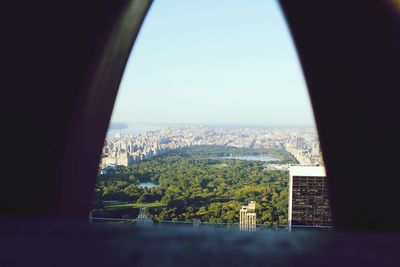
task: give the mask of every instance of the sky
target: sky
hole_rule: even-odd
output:
[[[314,126],[314,120],[305,83],[294,45],[278,3],[274,0],[200,0],[155,0],[142,26],[126,67],[113,112],[112,122],[161,123],[230,124],[290,126]]]

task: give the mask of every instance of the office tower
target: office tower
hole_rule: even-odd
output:
[[[299,226],[330,226],[331,224],[330,208],[329,207],[327,187],[327,179],[324,167],[320,166],[290,166],[289,197],[289,204],[288,219],[289,227],[298,225]]]
[[[255,201],[250,201],[250,202],[248,206],[242,206],[241,210],[240,211],[240,230],[255,230],[256,226],[256,217],[255,208],[256,204]]]

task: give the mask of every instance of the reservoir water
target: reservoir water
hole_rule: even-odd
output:
[[[140,188],[152,188],[160,186],[156,184],[151,182],[142,182],[144,183],[139,183],[138,186]]]

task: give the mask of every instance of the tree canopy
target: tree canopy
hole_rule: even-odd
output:
[[[124,208],[113,209],[111,205],[104,205],[109,201],[144,204],[161,203],[164,205],[148,208],[154,220],[186,221],[190,222],[199,221],[215,223],[239,223],[239,211],[242,205],[247,205],[250,200],[256,201],[257,223],[270,225],[287,224],[288,188],[288,171],[265,170],[265,162],[217,158],[232,152],[233,149],[211,146],[197,147],[173,150],[169,153],[136,164],[128,167],[120,166],[115,170],[99,176],[96,187],[95,205],[93,210],[94,216],[129,217],[134,217],[138,209],[131,206]],[[273,156],[278,156],[282,162],[289,162],[293,159],[282,151],[275,151]],[[151,188],[140,188],[139,183],[150,182],[158,186]],[[241,149],[234,149],[238,155]],[[249,153],[249,150],[243,150],[243,154]]]

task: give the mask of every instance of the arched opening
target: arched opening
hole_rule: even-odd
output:
[[[249,223],[260,228],[273,226],[287,228],[291,221],[303,226],[330,226],[326,178],[317,134],[305,84],[295,50],[278,3],[274,1],[224,2],[205,1],[188,3],[159,1],[154,3],[146,19],[126,67],[102,153],[92,220],[101,221],[105,218],[130,222],[149,218],[157,223],[184,223],[236,227]],[[288,175],[292,165],[302,165],[296,167],[300,174]],[[318,174],[302,175],[309,169],[317,169]],[[253,204],[255,212],[248,209]]]
[[[113,1],[54,2],[38,1],[5,2],[1,11],[6,19],[17,14],[15,27],[10,27],[6,21],[3,33],[5,46],[1,64],[6,74],[2,84],[2,122],[5,127],[2,132],[2,150],[5,157],[2,170],[1,238],[3,246],[0,262],[21,266],[32,265],[66,266],[89,265],[135,265],[198,266],[221,265],[225,266],[252,265],[322,265],[343,266],[350,262],[358,266],[399,266],[398,241],[399,220],[396,212],[398,205],[397,171],[400,128],[396,126],[399,117],[398,94],[400,59],[400,31],[397,1],[300,1],[280,0],[297,46],[314,108],[328,172],[335,227],[347,231],[327,233],[237,233],[233,231],[190,231],[180,228],[139,230],[132,227],[107,226],[84,223],[70,219],[87,219],[98,166],[98,160],[118,86],[129,52],[150,2],[145,0]],[[244,221],[254,221],[254,203],[249,201],[238,212],[245,213]],[[147,218],[146,208],[139,218]],[[246,164],[257,165],[246,160]]]

